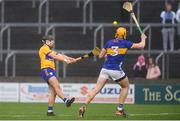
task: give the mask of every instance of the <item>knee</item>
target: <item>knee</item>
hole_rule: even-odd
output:
[[[53,95],[55,99],[56,96],[56,93]]]
[[[58,92],[60,91],[60,86],[58,85],[53,87],[55,92],[54,95],[55,97],[57,93]]]
[[[128,91],[129,87],[129,84],[127,84],[120,87],[124,88],[122,89],[127,89]]]
[[[60,86],[59,85],[55,85],[54,88],[55,90],[59,90],[60,88]]]

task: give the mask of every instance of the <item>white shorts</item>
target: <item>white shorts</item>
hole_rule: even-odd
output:
[[[123,70],[110,70],[102,68],[99,76],[100,77],[104,78],[108,80],[112,80],[116,82],[118,82],[122,80],[126,77],[126,75]]]

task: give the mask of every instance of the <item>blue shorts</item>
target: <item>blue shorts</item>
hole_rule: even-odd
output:
[[[44,80],[48,83],[48,81],[51,77],[55,76],[57,79],[56,72],[56,71],[51,68],[45,68],[41,70],[41,75]]]

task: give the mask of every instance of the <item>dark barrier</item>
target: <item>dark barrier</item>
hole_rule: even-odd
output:
[[[176,84],[178,85],[147,85],[149,86],[145,85],[136,85],[135,88],[135,103],[140,104],[150,104],[154,103],[159,104],[157,103],[162,104],[164,103],[169,104],[180,104],[180,85]]]

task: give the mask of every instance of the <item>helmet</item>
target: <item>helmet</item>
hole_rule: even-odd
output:
[[[49,41],[54,40],[54,37],[51,35],[47,35],[42,37],[42,42],[45,42],[47,40],[51,40]]]
[[[126,36],[127,32],[126,28],[122,27],[119,27],[116,31],[115,37],[118,38],[122,39],[126,39]]]

